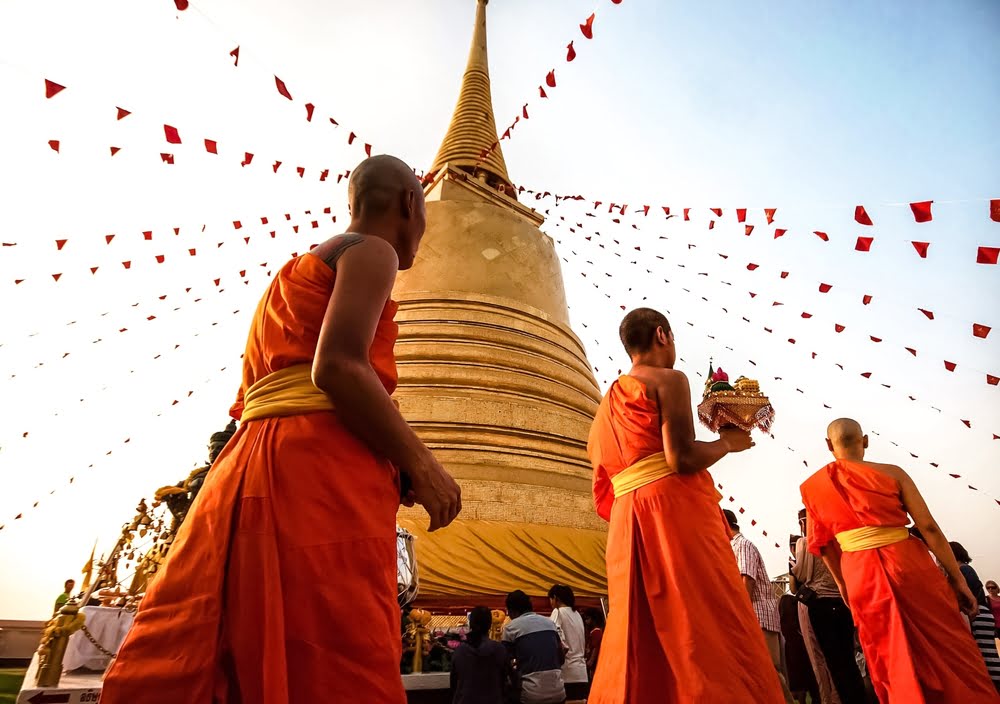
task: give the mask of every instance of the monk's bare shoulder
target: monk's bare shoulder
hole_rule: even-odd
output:
[[[350,252],[354,255],[363,255],[360,257],[351,257],[371,261],[378,261],[382,260],[398,264],[398,259],[395,251],[390,244],[381,238],[355,233],[345,233],[328,239],[311,250],[309,254],[317,257],[323,261],[332,269],[336,269],[338,261]]]
[[[670,369],[643,367],[641,371],[633,372],[633,376],[643,382],[646,388],[646,396],[652,400],[656,400],[666,397],[673,397],[679,394],[690,393],[690,387],[686,375],[681,371]]]

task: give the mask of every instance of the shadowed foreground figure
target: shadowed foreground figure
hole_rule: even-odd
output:
[[[633,362],[630,373],[614,382],[601,403],[590,434],[588,450],[594,468],[593,487],[597,513],[610,522],[607,546],[607,565],[610,611],[588,704],[642,704],[664,702],[712,704],[771,704],[785,701],[781,687],[734,559],[726,523],[718,504],[721,497],[707,468],[729,453],[751,448],[750,434],[737,429],[723,429],[715,442],[696,442],[690,389],[686,375],[672,369],[677,354],[667,317],[647,307],[628,313],[620,327],[620,337]]]
[[[397,379],[393,353],[396,304],[389,299],[397,270],[411,267],[425,226],[424,197],[414,173],[398,159],[380,155],[364,162],[353,172],[348,191],[352,218],[349,234],[333,238],[283,266],[262,299],[252,323],[244,357],[243,381],[231,414],[243,422],[215,463],[181,528],[166,563],[142,603],[134,625],[106,679],[102,696],[103,704],[279,704],[362,701],[377,704],[401,704],[406,700],[398,670],[401,651],[396,585],[396,513],[401,497],[399,468],[412,483],[402,500],[422,503],[431,517],[431,531],[449,524],[460,510],[460,489],[403,420],[390,397]]]
[[[959,609],[973,615],[977,606],[944,535],[911,478],[898,466],[863,461],[868,440],[857,421],[841,418],[828,426],[827,443],[836,460],[814,474],[800,488],[808,514],[810,550],[824,559],[853,615],[873,684],[881,704],[977,704],[1000,701],[987,674],[986,667]],[[908,513],[924,537],[927,545],[908,535]],[[948,575],[946,579],[928,554],[929,547]]]

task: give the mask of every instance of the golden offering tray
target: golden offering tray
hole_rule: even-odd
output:
[[[699,419],[703,424],[714,432],[726,426],[735,426],[748,432],[755,428],[768,433],[775,417],[775,412],[767,396],[760,392],[734,391],[718,391],[709,393],[697,407]]]

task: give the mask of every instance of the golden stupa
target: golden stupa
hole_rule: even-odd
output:
[[[477,0],[475,27],[458,101],[426,186],[428,227],[414,267],[400,275],[393,296],[400,303],[396,352],[399,374],[398,401],[405,417],[463,487],[463,512],[451,527],[429,535],[426,515],[421,508],[400,508],[398,523],[414,534],[420,581],[420,600],[445,600],[478,596],[497,597],[517,588],[540,596],[555,582],[570,584],[579,596],[606,595],[605,561],[606,525],[595,514],[591,493],[591,469],[586,454],[586,438],[601,395],[581,343],[569,327],[566,299],[558,258],[551,238],[538,229],[545,218],[517,200],[498,141],[491,99],[486,36],[486,0]]]

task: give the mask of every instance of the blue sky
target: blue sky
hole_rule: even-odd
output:
[[[552,209],[544,229],[557,240],[574,323],[602,382],[626,363],[614,335],[622,305],[652,304],[670,311],[692,386],[711,355],[735,374],[757,375],[778,411],[774,440],[719,464],[715,477],[761,526],[747,530],[775,574],[786,557],[759,530],[783,544],[795,525],[798,483],[827,459],[822,439],[827,421],[851,414],[874,430],[871,456],[909,468],[948,534],[967,545],[983,578],[1000,575],[995,535],[1000,481],[996,475],[1000,405],[978,370],[1000,371],[996,329],[986,341],[971,338],[970,322],[998,325],[998,269],[974,264],[977,244],[1000,244],[1000,223],[989,222],[985,199],[1000,197],[1000,45],[1000,7],[994,2],[687,4],[651,0],[538,2],[495,0],[489,5],[489,41],[495,113],[503,126],[529,101],[531,117],[503,147],[511,178],[530,187],[617,201],[698,209],[692,223],[628,216],[619,226],[573,202]],[[41,617],[66,576],[77,571],[95,539],[107,550],[138,498],[181,478],[203,457],[206,437],[226,423],[247,322],[271,266],[337,228],[327,221],[314,235],[303,211],[329,205],[344,217],[344,186],[296,178],[288,169],[351,168],[363,155],[344,141],[347,130],[422,169],[430,164],[448,124],[466,57],[474,7],[472,0],[354,2],[205,0],[180,16],[167,1],[141,6],[122,0],[97,5],[9,0],[0,5],[0,87],[10,107],[0,139],[1,239],[19,243],[0,254],[0,287],[10,307],[0,360],[19,377],[4,380],[0,470],[8,484],[0,499],[0,562],[20,578],[2,580],[6,617]],[[577,222],[643,252],[634,266],[566,229]],[[182,130],[175,167],[160,164],[165,121]],[[934,222],[915,225],[905,202],[936,199]],[[69,87],[50,102],[40,96],[43,76]],[[554,66],[559,86],[542,102],[536,87]],[[851,218],[855,204],[865,204],[877,227],[861,228]],[[735,206],[751,208],[752,237],[732,217]],[[295,212],[274,240],[256,218],[280,221]],[[284,78],[296,102],[276,96],[272,73]],[[877,238],[867,255],[852,251],[858,234]],[[576,28],[596,7],[593,42]],[[218,159],[200,150],[201,137],[219,139]],[[918,259],[909,240],[932,242],[927,260]],[[714,230],[706,229],[712,205],[727,209]],[[304,123],[304,100],[314,101],[321,119]],[[243,149],[257,152],[254,170],[238,166]],[[249,245],[231,227],[237,217],[248,223]],[[779,208],[774,227],[763,224],[762,207]],[[233,69],[227,52],[241,44],[241,68]],[[116,104],[134,111],[124,122],[112,118]],[[579,58],[566,65],[565,46],[572,39]],[[942,358],[960,362],[954,375],[943,371]],[[816,282],[834,282],[832,293],[819,295]],[[266,168],[277,157],[286,163],[279,175]],[[57,156],[45,144],[55,136],[63,141]],[[71,242],[57,253],[51,241],[64,237]],[[916,312],[918,306],[937,313],[933,322]],[[112,161],[107,145],[124,148]],[[152,245],[138,234],[153,228]],[[829,232],[824,244],[811,231]]]

